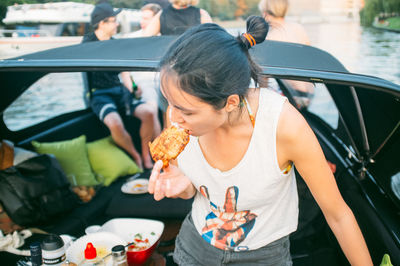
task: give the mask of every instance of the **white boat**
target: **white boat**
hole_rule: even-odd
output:
[[[90,31],[90,16],[95,6],[91,4],[68,2],[59,2],[57,3],[31,4],[16,4],[12,6],[8,6],[6,15],[2,22],[6,25],[4,29],[0,29],[0,58],[7,58],[46,49],[67,45],[80,43],[83,35]],[[126,33],[139,29],[140,10],[128,9],[124,9],[118,14],[117,19],[120,24],[119,33]]]

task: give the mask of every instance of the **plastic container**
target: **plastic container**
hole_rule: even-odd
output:
[[[63,264],[63,263],[66,259],[65,249],[63,240],[60,236],[52,234],[50,234],[43,240],[41,244],[42,254],[43,264],[46,265],[58,266]]]
[[[88,242],[84,251],[84,258],[85,258],[83,262],[78,265],[87,266],[101,266],[105,265],[103,259],[97,257],[97,253],[96,249],[90,241],[89,244]]]
[[[113,233],[123,238],[127,243],[131,243],[135,239],[137,234],[141,235],[143,239],[149,239],[149,248],[144,250],[136,251],[129,247],[127,249],[127,257],[128,265],[131,266],[141,265],[145,264],[157,247],[164,229],[164,223],[160,221],[147,219],[129,218],[116,218],[104,223],[100,231]]]

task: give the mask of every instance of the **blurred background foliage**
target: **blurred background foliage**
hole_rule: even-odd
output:
[[[400,12],[400,0],[365,0],[365,5],[363,9],[361,10],[360,15],[360,19],[361,25],[366,26],[371,26],[373,22],[375,17],[380,15],[385,14],[388,16],[399,16]]]

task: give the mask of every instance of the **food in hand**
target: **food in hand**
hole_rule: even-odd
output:
[[[187,130],[181,129],[175,126],[171,126],[166,129],[151,143],[149,143],[150,151],[152,157],[154,161],[162,160],[164,168],[168,167],[170,160],[176,159],[177,156],[182,152],[189,141],[189,135]]]

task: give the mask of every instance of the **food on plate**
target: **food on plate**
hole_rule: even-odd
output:
[[[128,247],[128,251],[141,251],[146,249],[150,247],[150,243],[148,238],[143,239],[142,235],[139,233],[135,235],[134,238],[133,243],[132,241]]]
[[[147,191],[148,184],[147,186],[147,184],[137,183],[136,184],[132,186],[132,191],[135,192],[142,192]]]
[[[165,168],[169,166],[169,162],[174,159],[182,152],[189,141],[189,134],[187,130],[182,129],[175,126],[171,126],[166,129],[164,129],[162,133],[151,143],[149,143],[150,151],[152,157],[154,161],[163,160],[163,167]]]
[[[78,195],[80,199],[84,202],[88,202],[94,197],[96,193],[94,188],[93,187],[83,186],[76,186],[71,189],[75,192],[74,193]]]

